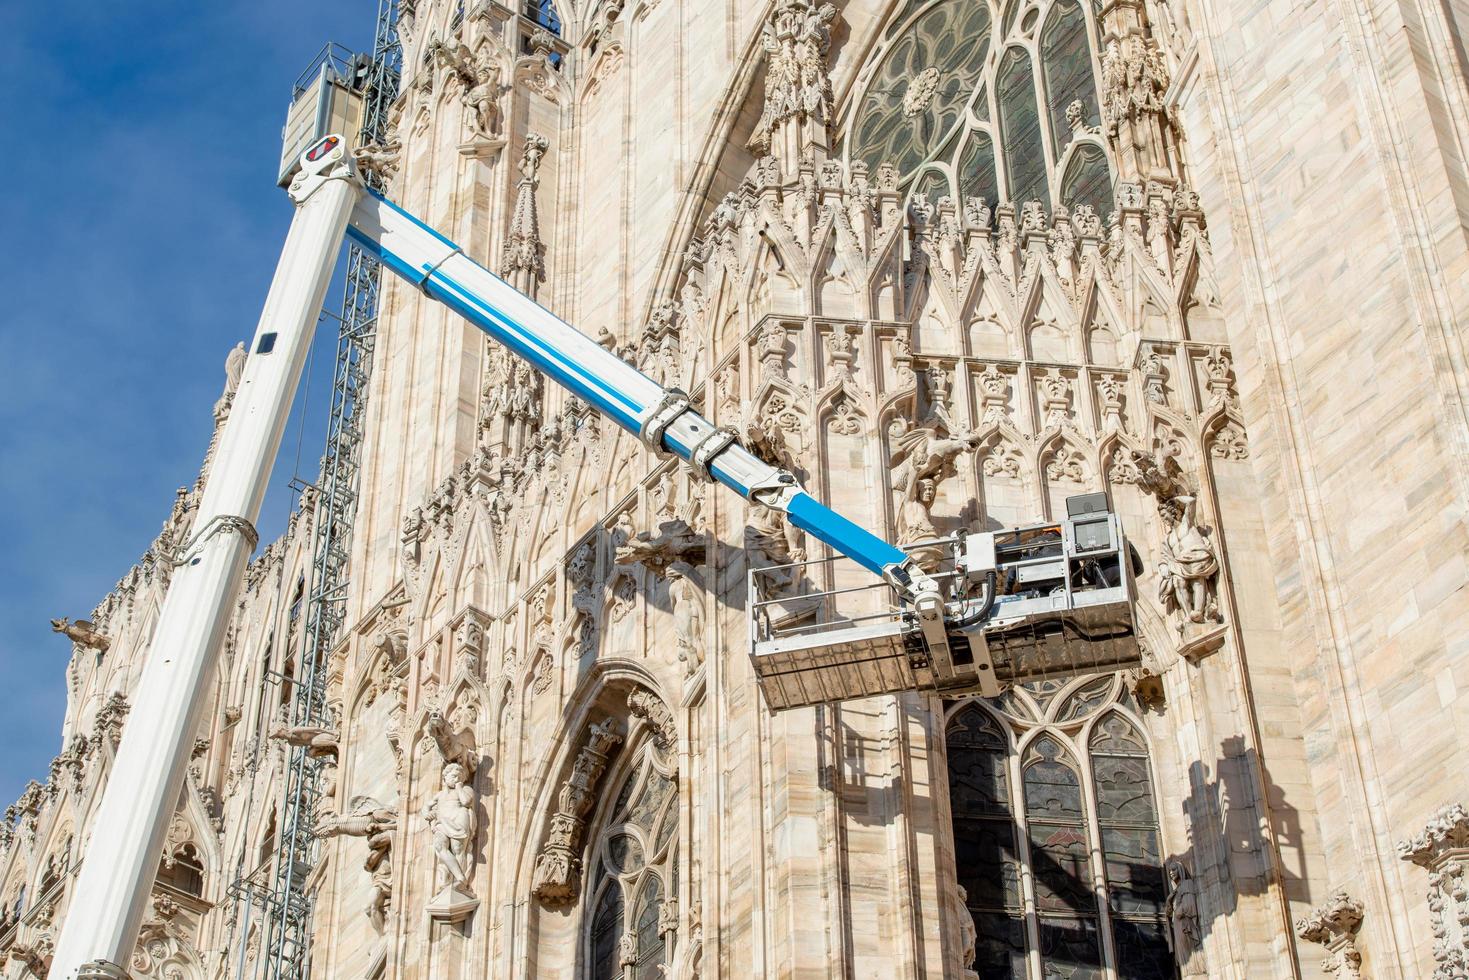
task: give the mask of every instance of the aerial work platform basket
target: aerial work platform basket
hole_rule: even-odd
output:
[[[928,622],[887,583],[872,584],[845,558],[827,558],[751,570],[749,612],[753,663],[768,704],[776,710],[910,690],[993,695],[1015,682],[1123,669],[1141,662],[1133,615],[1135,559],[1116,516],[1109,511],[1104,493],[1068,498],[1066,519],[928,541],[906,547],[937,578],[947,595],[941,626]]]

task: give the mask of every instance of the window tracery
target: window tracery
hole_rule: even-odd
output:
[[[989,202],[1090,205],[1103,215],[1112,209],[1112,167],[1101,135],[1097,79],[1100,75],[1098,5],[1080,0],[1010,0],[1002,5],[985,0],[910,0],[890,23],[858,83],[858,92],[847,114],[843,154],[850,160],[862,160],[873,171],[884,162],[894,164],[906,191],[936,197],[983,197]]]
[[[978,936],[972,970],[984,978],[1058,977],[1133,980],[1162,980],[1176,975],[1167,939],[1166,887],[1148,747],[1121,676],[1042,681],[1016,687],[993,699],[968,699],[953,706],[945,729],[956,873]]]
[[[587,927],[586,956],[590,980],[656,980],[672,962],[672,934],[666,931],[671,917],[666,910],[676,900],[678,795],[676,777],[664,763],[653,740],[647,738],[638,749],[590,853],[589,866],[595,869],[588,879],[592,913]]]

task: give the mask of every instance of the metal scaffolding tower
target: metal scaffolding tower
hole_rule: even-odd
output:
[[[376,333],[381,265],[354,244],[348,251],[327,436],[316,493],[313,568],[302,651],[291,697],[290,719],[293,726],[333,724],[325,699],[326,659],[338,637],[345,616],[351,539],[357,507],[362,429]],[[230,892],[246,899],[268,920],[261,925],[266,937],[254,972],[272,980],[302,980],[309,976],[312,902],[305,885],[316,862],[318,847],[314,832],[323,760],[309,756],[305,747],[290,748],[279,812],[279,841],[272,866],[237,880]],[[357,146],[387,142],[389,110],[398,95],[402,53],[397,32],[398,0],[379,0],[373,55],[359,62],[364,111]],[[364,181],[375,190],[383,190],[381,176],[365,172]]]

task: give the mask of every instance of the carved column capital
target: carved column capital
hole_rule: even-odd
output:
[[[1362,902],[1351,898],[1345,891],[1338,890],[1326,901],[1295,922],[1296,934],[1304,940],[1324,946],[1328,952],[1322,963],[1323,972],[1338,973],[1346,980],[1357,980],[1360,976],[1361,954],[1356,945],[1356,937],[1363,918],[1364,910]]]
[[[1455,803],[1441,809],[1431,817],[1421,832],[1399,843],[1397,849],[1400,857],[1429,871],[1427,900],[1434,938],[1435,980],[1461,977],[1469,973],[1469,870],[1469,812],[1463,804]]]

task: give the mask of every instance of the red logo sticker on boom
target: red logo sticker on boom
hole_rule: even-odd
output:
[[[339,142],[339,138],[335,136],[329,136],[308,151],[306,158],[309,162],[314,162],[320,159],[327,153],[336,148]]]

